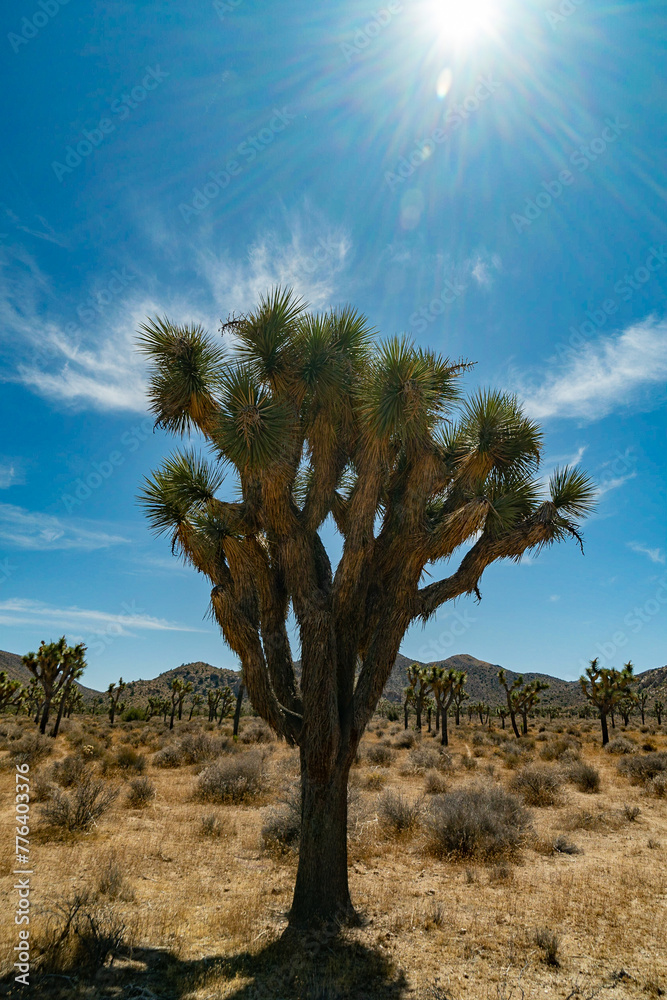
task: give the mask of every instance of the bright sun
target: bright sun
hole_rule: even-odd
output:
[[[498,3],[493,0],[433,0],[432,5],[440,32],[453,41],[459,42],[466,41],[481,33],[491,31],[497,22],[498,16]]]

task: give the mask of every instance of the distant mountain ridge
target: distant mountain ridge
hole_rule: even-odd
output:
[[[409,666],[416,662],[423,666],[437,665],[467,671],[467,689],[470,701],[497,705],[504,701],[504,693],[497,682],[497,673],[501,665],[480,660],[469,654],[457,654],[440,661],[431,661],[428,665],[399,653],[384,691],[384,696],[394,702],[402,701]],[[241,672],[225,668],[219,668],[202,661],[195,661],[164,671],[153,679],[128,681],[124,697],[126,704],[144,705],[151,696],[167,697],[173,679],[177,677],[193,684],[193,691],[205,699],[208,688],[229,685],[236,694]],[[541,694],[541,705],[570,708],[582,705],[583,699],[578,680],[567,681],[539,672],[523,673],[524,681],[540,678],[551,686]],[[656,698],[667,699],[667,666],[647,670],[636,675],[637,691],[648,691],[650,706]],[[16,654],[0,650],[0,670],[6,670],[9,676],[27,684],[32,676]],[[79,684],[86,702],[103,693]],[[506,668],[506,673],[510,684],[519,673]]]

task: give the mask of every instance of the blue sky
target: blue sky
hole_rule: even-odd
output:
[[[207,614],[206,581],[173,560],[165,542],[151,538],[135,499],[141,480],[173,446],[146,416],[143,361],[132,348],[137,326],[148,313],[203,322],[214,335],[220,319],[247,309],[274,283],[294,285],[316,309],[351,301],[385,335],[404,332],[452,357],[477,361],[466,383],[514,389],[545,428],[545,473],[558,462],[579,460],[600,484],[599,509],[585,526],[585,556],[572,544],[485,572],[481,603],[463,599],[405,637],[403,653],[426,661],[465,651],[516,670],[538,670],[573,679],[592,655],[613,666],[632,658],[638,671],[663,665],[667,591],[665,521],[665,385],[667,378],[667,228],[664,221],[665,86],[661,74],[667,21],[659,3],[575,0],[397,2],[374,7],[344,2],[262,4],[241,0],[186,5],[23,0],[2,10],[3,143],[0,206],[0,344],[2,427],[0,450],[0,647],[22,653],[59,634],[89,643],[88,683],[99,688],[118,678],[150,677],[190,659],[237,666]]]

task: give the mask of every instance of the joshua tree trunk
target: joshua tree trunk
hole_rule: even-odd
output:
[[[43,705],[43,709],[42,714],[40,725],[40,733],[45,734],[46,729],[48,722],[49,713],[51,704],[51,698],[47,697]]]
[[[520,734],[517,726],[515,713],[512,711],[510,711],[510,717],[513,730],[516,737],[518,739],[520,738]]]
[[[422,729],[422,700],[420,696],[415,699],[416,717],[416,731],[421,733]]]
[[[427,710],[427,731],[431,733],[432,727],[432,710],[430,706]]]
[[[354,915],[348,886],[347,851],[347,788],[349,765],[336,766],[333,771],[319,780],[311,777],[303,748],[301,754],[302,819],[300,849],[295,889],[290,917],[290,926],[307,928],[320,922],[328,923],[338,919],[350,920]]]
[[[615,728],[615,714],[613,708],[610,712],[610,716],[611,720],[612,728]]]
[[[68,688],[62,693],[56,720],[53,730],[51,734],[53,738],[57,737],[64,710],[65,700],[68,692]]]
[[[459,705],[455,703],[455,723],[457,727],[460,725],[460,707]]]
[[[441,745],[448,746],[448,728],[447,709],[442,709],[440,714],[442,719],[442,726]]]
[[[609,736],[607,722],[607,717],[606,713],[601,712],[600,717],[602,733],[602,745],[604,746],[608,744],[609,740]]]
[[[440,711],[439,707],[436,707],[435,724],[435,729],[436,735],[440,730]]]
[[[408,707],[407,703],[403,705],[404,709],[404,729],[407,730],[408,728],[409,721],[408,716]]]
[[[242,703],[245,689],[243,682],[241,681],[237,695],[236,705],[233,723],[233,736],[237,736],[239,728]]]
[[[522,733],[524,736],[528,734],[528,720],[527,711],[523,710],[521,714],[522,716]]]

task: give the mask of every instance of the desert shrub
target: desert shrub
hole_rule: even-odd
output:
[[[256,719],[244,727],[239,735],[239,741],[244,744],[261,744],[273,742],[275,737],[273,732],[266,722],[260,719]]]
[[[565,757],[571,759],[579,756],[580,745],[579,741],[570,736],[563,735],[554,740],[550,740],[544,745],[540,751],[540,758],[546,761],[554,761],[561,760]]]
[[[199,732],[186,734],[181,741],[180,746],[180,754],[182,761],[186,764],[195,764],[218,756],[221,748],[220,742],[213,739],[200,731]]]
[[[155,798],[156,792],[155,786],[145,777],[138,777],[130,781],[126,803],[131,808],[145,808]]]
[[[623,814],[625,818],[628,822],[635,822],[641,811],[638,806],[631,806],[625,803],[623,809]]]
[[[582,853],[581,849],[562,834],[559,834],[554,840],[552,844],[553,852],[568,855],[577,855]]]
[[[543,953],[543,959],[546,964],[553,967],[559,967],[558,952],[560,942],[557,934],[548,928],[543,927],[537,929],[535,933],[535,944],[540,948]]]
[[[530,816],[518,798],[497,786],[461,789],[433,798],[427,822],[429,836],[428,849],[434,856],[445,857],[450,856],[491,858],[515,851],[524,841],[530,829]]]
[[[31,789],[30,796],[32,802],[39,803],[47,801],[52,796],[54,785],[44,776],[39,774],[31,783]]]
[[[410,749],[416,745],[417,741],[415,734],[409,730],[402,730],[394,741],[394,747],[401,749]]]
[[[278,805],[267,812],[261,831],[261,839],[263,848],[270,853],[278,855],[295,852],[298,848],[301,829],[301,799],[299,786],[296,782],[287,791]]]
[[[465,754],[462,758],[461,763],[462,767],[467,770],[474,770],[477,766],[477,760],[472,755]]]
[[[555,804],[561,785],[561,780],[559,775],[554,769],[529,765],[519,770],[512,779],[510,786],[512,790],[522,795],[526,804],[536,806],[546,806]]]
[[[658,774],[667,772],[667,752],[648,753],[644,756],[637,755],[626,757],[618,762],[618,771],[634,784],[643,784],[655,778]]]
[[[637,752],[638,748],[636,744],[630,740],[624,737],[616,737],[609,742],[605,748],[607,752],[611,754],[622,755],[633,754]]]
[[[52,975],[72,971],[79,975],[83,972],[91,976],[102,968],[110,956],[115,955],[122,946],[128,943],[128,929],[115,904],[111,901],[102,903],[87,889],[71,898],[57,903],[47,911],[44,926],[44,936],[41,943],[40,972]]]
[[[111,899],[118,899],[126,901],[130,901],[135,897],[125,877],[125,873],[114,852],[112,852],[102,861],[97,887],[99,893]]]
[[[121,716],[121,721],[124,722],[145,721],[146,715],[146,710],[137,706],[132,706],[123,712]]]
[[[365,787],[370,790],[379,791],[383,788],[387,780],[387,775],[378,770],[372,770],[367,776],[365,780]]]
[[[62,787],[69,788],[79,783],[87,769],[88,765],[86,758],[82,756],[69,755],[60,761],[54,763],[51,768],[51,779]]]
[[[381,744],[375,744],[366,748],[365,753],[365,757],[368,762],[376,766],[387,767],[391,765],[393,758],[393,754],[391,749]]]
[[[237,831],[236,824],[227,817],[218,816],[213,812],[202,817],[200,827],[200,835],[214,838],[222,838],[235,835]]]
[[[596,768],[582,761],[578,761],[573,763],[568,767],[566,772],[567,780],[573,783],[578,790],[585,793],[597,793],[600,789],[600,775]]]
[[[477,732],[472,735],[472,743],[473,747],[477,747],[482,746],[488,743],[488,741],[484,733]]]
[[[102,781],[94,780],[89,774],[85,774],[77,787],[68,794],[57,788],[54,790],[51,797],[43,807],[43,817],[49,825],[72,832],[88,830],[108,809],[116,798],[118,793],[117,789],[107,788]]]
[[[431,769],[446,770],[452,766],[452,760],[449,754],[440,752],[439,750],[433,747],[426,747],[418,746],[409,752],[401,769],[401,773],[406,774],[422,774]]]
[[[649,753],[650,752],[656,752],[657,748],[656,744],[651,741],[645,741],[641,747],[642,751]]]
[[[126,771],[132,771],[138,774],[142,774],[146,767],[146,758],[131,746],[123,746],[118,749],[113,760],[114,765],[119,769]]]
[[[153,766],[165,769],[181,767],[183,763],[183,758],[180,745],[172,744],[168,744],[159,751],[154,754],[152,761]]]
[[[198,782],[197,791],[198,798],[204,801],[223,803],[241,803],[257,796],[264,790],[264,772],[262,755],[258,752],[253,751],[218,760],[207,768],[201,775]]]
[[[661,772],[650,780],[647,785],[647,791],[656,797],[661,798],[667,797],[667,772]]]
[[[378,813],[381,824],[387,830],[396,835],[404,834],[414,829],[418,822],[421,810],[420,804],[416,802],[411,802],[401,794],[388,790],[379,797],[378,804]]]
[[[447,790],[447,783],[441,772],[435,769],[431,769],[426,772],[424,782],[424,789],[426,794],[432,795],[445,793]]]
[[[513,770],[524,765],[529,758],[528,752],[517,743],[514,742],[503,748],[502,755],[505,765],[508,769]]]
[[[17,740],[10,745],[9,758],[13,764],[28,764],[31,768],[53,752],[54,742],[51,738],[38,732],[29,732],[24,734]]]

